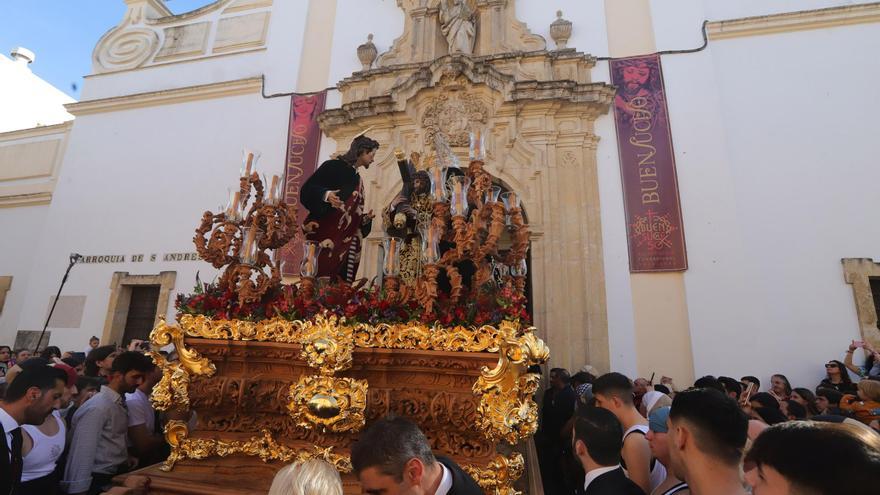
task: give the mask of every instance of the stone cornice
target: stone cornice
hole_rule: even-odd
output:
[[[357,84],[368,84],[376,77],[395,73],[407,76],[388,90],[385,94],[358,99],[342,104],[340,108],[327,110],[320,115],[318,120],[323,129],[347,125],[355,120],[404,111],[412,98],[422,90],[444,86],[449,79],[463,78],[470,85],[484,85],[501,94],[504,101],[522,103],[553,100],[592,107],[592,116],[606,112],[615,93],[615,88],[605,83],[580,82],[571,80],[517,80],[520,74],[503,72],[494,64],[502,61],[531,57],[550,59],[570,59],[590,67],[596,62],[593,58],[571,50],[557,53],[543,51],[528,53],[512,53],[487,57],[472,57],[460,55],[447,55],[430,62],[383,68],[359,73],[339,83],[339,89],[344,93]]]
[[[76,116],[117,111],[138,108],[179,103],[247,94],[260,93],[262,86],[262,77],[244,79],[151,92],[141,93],[116,97],[82,101],[65,105],[66,110]]]
[[[829,28],[846,25],[880,22],[880,2],[866,4],[835,7],[822,9],[744,18],[712,22],[708,23],[707,30],[710,39],[715,40],[772,34],[805,30]]]
[[[456,63],[460,60],[466,60],[471,66],[518,61],[529,59],[547,59],[553,61],[566,60],[570,59],[583,63],[585,68],[589,69],[595,66],[597,58],[571,48],[563,50],[543,50],[524,52],[511,52],[486,56],[445,55],[431,62],[416,62],[377,67],[366,71],[357,71],[350,76],[337,83],[337,89],[344,91],[356,83],[367,81],[379,75],[404,73],[410,71],[415,73],[425,68],[445,63],[450,60]]]
[[[0,189],[0,208],[4,208],[45,205],[50,204],[53,192],[50,190],[44,190],[26,194],[4,195],[2,187]]]
[[[59,124],[48,125],[10,131],[0,133],[0,142],[14,141],[20,139],[30,138],[62,133],[69,131],[73,125],[73,119]]]

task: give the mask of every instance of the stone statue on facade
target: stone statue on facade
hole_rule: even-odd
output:
[[[449,54],[463,53],[469,55],[473,53],[476,34],[476,25],[474,11],[467,0],[440,0],[440,14],[441,30],[447,41]]]

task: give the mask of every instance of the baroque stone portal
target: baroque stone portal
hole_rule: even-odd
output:
[[[477,29],[472,51],[453,49],[441,30],[451,8],[441,1],[397,0],[405,15],[404,31],[387,52],[380,54],[373,69],[357,72],[338,83],[343,105],[326,111],[318,118],[324,132],[339,143],[348,143],[360,130],[372,126],[371,136],[383,144],[371,169],[364,175],[367,210],[382,211],[401,189],[401,180],[393,150],[398,147],[407,153],[421,149],[441,130],[463,163],[467,162],[468,132],[480,130],[485,138],[487,171],[520,196],[531,230],[531,280],[534,321],[553,352],[553,365],[578,368],[586,361],[600,370],[608,370],[608,341],[596,155],[597,138],[592,130],[595,119],[608,111],[615,89],[610,85],[590,81],[595,58],[571,48],[548,52],[545,39],[531,33],[516,17],[514,0],[483,0],[449,3],[469,6]],[[377,224],[363,247],[361,276],[374,277],[377,273],[382,230]]]

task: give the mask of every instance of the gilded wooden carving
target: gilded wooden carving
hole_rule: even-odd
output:
[[[494,369],[484,368],[473,387],[474,393],[480,397],[478,420],[479,426],[490,440],[503,440],[513,444],[534,434],[537,428],[538,410],[537,405],[532,398],[538,386],[539,376],[526,372],[529,365],[545,362],[549,357],[549,350],[544,343],[529,331],[518,338],[514,333],[508,333],[500,351],[498,363]]]
[[[299,428],[311,429],[316,426],[324,431],[328,430],[336,432],[358,431],[365,423],[364,412],[367,400],[367,381],[348,378],[338,378],[326,376],[302,376],[298,382],[290,387],[290,399],[287,408]]]
[[[268,430],[262,430],[260,436],[255,436],[245,441],[232,441],[196,438],[190,438],[186,423],[179,421],[170,421],[165,428],[166,439],[172,447],[172,452],[161,468],[164,471],[170,471],[176,462],[185,459],[202,459],[212,456],[224,457],[229,455],[238,453],[258,457],[265,462],[272,460],[280,460],[285,462],[300,461],[305,461],[317,458],[322,459],[332,464],[339,472],[351,472],[351,465],[348,458],[332,452],[333,447],[322,448],[314,445],[311,450],[294,449],[276,442]]]
[[[165,411],[173,407],[185,409],[190,405],[188,390],[191,376],[213,376],[217,369],[211,361],[203,357],[196,351],[185,347],[183,339],[183,333],[178,326],[168,326],[163,320],[151,333],[151,343],[157,348],[173,343],[178,353],[178,360],[174,362],[169,362],[160,354],[156,352],[149,353],[155,363],[162,368],[163,374],[159,383],[154,387],[151,398],[154,407],[160,411]]]

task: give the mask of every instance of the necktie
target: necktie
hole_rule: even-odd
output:
[[[10,433],[12,434],[11,465],[12,482],[11,484],[14,489],[20,484],[23,468],[22,447],[23,440],[22,439],[21,427],[13,429]]]

